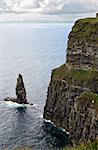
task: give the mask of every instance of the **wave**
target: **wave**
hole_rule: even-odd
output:
[[[32,105],[28,104],[20,104],[16,102],[8,101],[0,101],[0,108],[26,108],[24,107],[29,108],[31,108],[38,109],[39,105],[35,104]]]

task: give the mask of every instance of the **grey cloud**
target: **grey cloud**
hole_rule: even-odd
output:
[[[93,2],[88,1],[84,0],[86,1],[79,1],[81,2],[77,1],[76,4],[74,0],[71,4],[71,0],[70,3],[70,5],[66,5],[65,3],[63,10],[66,14],[67,13],[69,9],[69,12],[74,13],[88,13],[97,11],[98,5],[97,0],[96,0],[96,4],[94,1],[94,0],[91,1]]]
[[[1,0],[0,3],[0,10],[2,10],[6,9],[6,2],[3,0]]]
[[[10,0],[10,4],[9,6],[9,1],[5,0],[1,0],[0,3],[0,13],[5,13],[3,12],[8,13],[24,13],[28,12],[29,9],[31,9],[31,10],[35,8],[36,8],[36,9],[40,7],[40,2],[43,0]],[[27,5],[24,5],[26,1]],[[31,2],[31,5],[28,3]],[[16,9],[18,10],[15,10]]]
[[[20,0],[20,5],[19,3],[18,7],[22,7],[21,6],[26,9],[28,9],[39,8],[40,6],[40,2],[43,0],[28,0],[30,1],[26,0]],[[27,5],[24,5],[25,2],[27,2]],[[30,4],[28,3],[31,2]]]
[[[86,1],[79,0],[81,1],[77,0],[79,1],[73,0],[68,0],[67,2],[62,0],[62,3],[60,0],[60,3],[55,3],[55,10],[52,6],[52,2],[51,1],[50,5],[46,6],[46,7],[43,11],[42,13],[47,14],[55,15],[64,14],[72,14],[76,13],[74,14],[83,13],[87,13],[96,12],[98,9],[98,5],[97,0],[89,0],[91,1],[84,0]],[[59,10],[58,7],[61,6],[61,7]],[[50,6],[50,10],[49,8]]]
[[[88,0],[90,1],[86,0],[10,0],[10,4],[9,6],[9,1],[7,0],[0,0],[0,13],[28,13],[33,11],[38,10],[37,12],[41,14],[55,15],[70,14],[87,13],[96,12],[98,8],[98,4],[97,0]]]

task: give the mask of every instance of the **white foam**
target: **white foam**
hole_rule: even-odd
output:
[[[70,134],[67,130],[66,134]]]
[[[31,108],[38,109],[39,106],[36,104],[31,105],[29,104],[20,104],[16,102],[8,101],[0,101],[0,107],[3,108],[15,108],[24,107]]]
[[[40,118],[42,119],[43,118],[43,114],[41,114]]]
[[[48,122],[54,125],[55,126],[57,125],[53,124],[55,123],[50,120],[44,119],[46,123],[47,122]]]
[[[39,106],[40,105],[35,104],[31,105],[37,109]]]
[[[32,104],[24,104],[25,107],[30,108],[38,109],[39,105],[35,104],[31,105]]]
[[[14,108],[21,107],[25,107],[25,104],[21,104],[14,102],[10,101],[6,101],[5,103],[7,106],[8,107]]]
[[[55,123],[50,120],[44,119],[46,123],[47,122],[48,122],[52,124],[56,127],[56,125],[54,124]],[[71,134],[63,128],[60,129],[67,134]]]

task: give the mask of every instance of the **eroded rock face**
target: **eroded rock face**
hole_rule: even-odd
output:
[[[30,104],[27,102],[26,93],[25,86],[24,85],[23,78],[21,74],[20,73],[17,79],[16,89],[14,90],[16,90],[16,94],[17,98],[13,98],[9,97],[3,100],[8,101],[16,102],[20,104]],[[33,105],[32,103],[31,105]]]
[[[66,131],[69,131],[70,135],[70,140],[73,145],[76,145],[82,143],[86,143],[93,140],[98,139],[98,114],[97,103],[93,100],[96,96],[92,97],[92,100],[90,94],[91,93],[95,94],[98,96],[98,20],[97,18],[93,18],[89,19],[90,18],[86,19],[82,19],[76,22],[69,36],[67,51],[67,60],[66,64],[63,65],[58,68],[54,69],[52,72],[51,80],[49,85],[46,104],[44,108],[44,118],[53,122],[59,127],[63,127]],[[82,95],[80,94],[85,94],[83,93],[88,93],[89,96],[84,99]],[[98,101],[98,97],[97,98]]]
[[[26,94],[25,86],[24,85],[23,78],[21,74],[20,73],[17,79],[16,90],[17,101],[20,103],[27,103]]]
[[[98,138],[98,112],[97,108],[98,110],[98,105],[96,104],[98,100],[98,95],[97,95],[94,93],[89,92],[81,94],[78,98],[76,98],[73,108],[71,110],[69,118],[69,125],[70,137],[71,141],[73,144],[74,145],[82,143],[83,143],[87,144],[86,143],[94,140]]]
[[[96,68],[98,71],[98,19],[94,18],[96,19],[91,19],[91,22],[90,19],[86,19],[77,21],[76,22],[71,31],[68,38],[69,38],[67,50],[67,62],[71,62],[69,63],[73,66],[72,67],[79,69],[79,68],[86,69],[91,69]]]

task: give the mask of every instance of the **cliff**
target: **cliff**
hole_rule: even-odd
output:
[[[61,66],[60,67],[53,70],[52,71],[51,80],[48,88],[47,99],[46,104],[44,108],[44,118],[53,122],[59,127],[63,128],[70,133],[70,142],[74,145],[82,143],[86,143],[93,140],[98,139],[98,84],[98,18],[87,18],[85,19],[81,19],[75,22],[75,24],[72,29],[68,37],[67,55],[67,59],[66,63]]]

